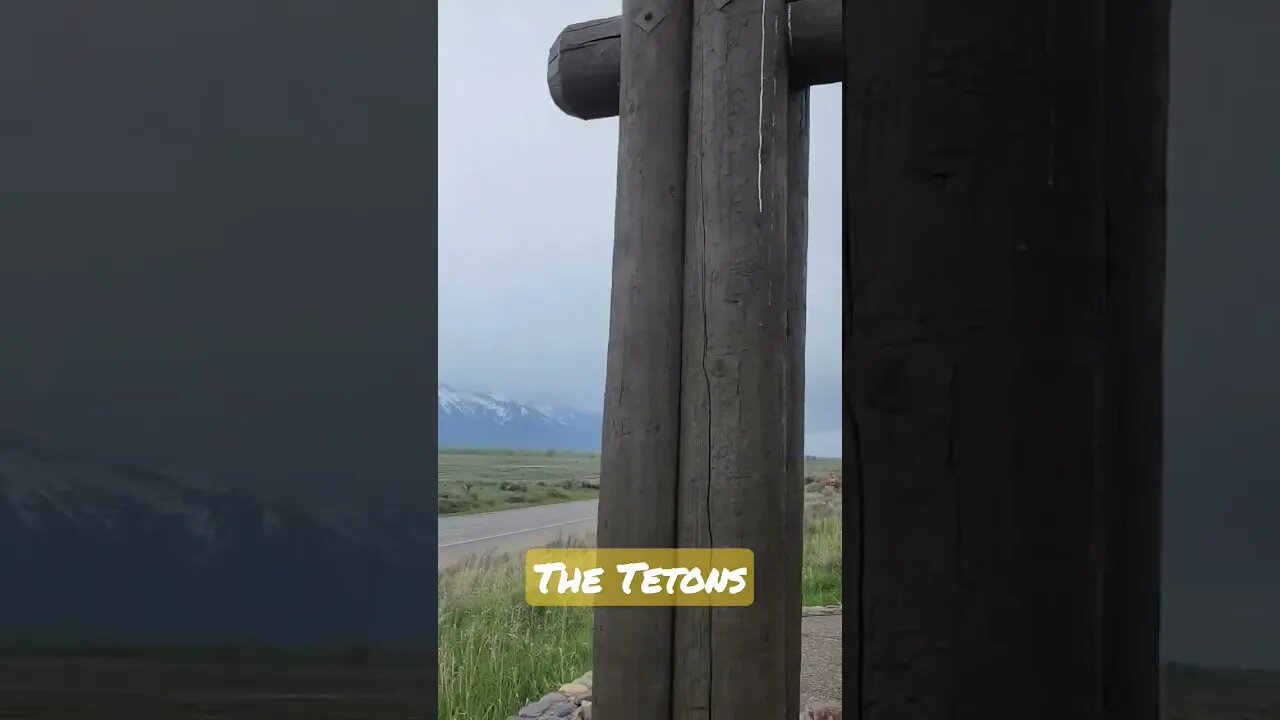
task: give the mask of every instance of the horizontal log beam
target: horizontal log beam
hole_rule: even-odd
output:
[[[623,17],[617,16],[569,25],[563,30],[551,46],[548,62],[548,86],[555,104],[568,115],[586,120],[617,116],[619,112],[619,86]],[[840,82],[842,75],[842,0],[791,0],[788,10],[788,30],[790,41],[790,81],[793,89]]]

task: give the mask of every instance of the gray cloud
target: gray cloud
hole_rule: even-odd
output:
[[[458,386],[497,390],[513,396],[558,399],[586,410],[600,410],[607,338],[618,125],[616,119],[583,122],[563,114],[552,102],[546,89],[545,58],[552,41],[565,24],[618,13],[620,4],[574,0],[554,3],[513,3],[498,14],[466,1],[445,3],[440,7],[439,168],[439,357],[441,378]],[[840,431],[840,94],[838,86],[825,86],[813,92],[807,391],[809,451],[838,455]],[[469,59],[482,50],[487,60],[479,64]]]

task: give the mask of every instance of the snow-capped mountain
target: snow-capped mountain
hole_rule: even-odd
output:
[[[0,439],[0,637],[55,637],[127,642],[222,642],[260,644],[328,643],[392,646],[426,641],[433,629],[420,618],[435,581],[428,519],[390,510],[324,512],[302,510],[184,472],[127,466]]]
[[[467,391],[441,384],[438,388],[438,443],[440,448],[476,448],[493,449],[598,451],[601,439],[601,417],[579,413],[563,407],[526,404],[496,394]]]

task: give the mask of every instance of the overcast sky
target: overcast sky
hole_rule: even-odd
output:
[[[488,6],[463,0],[447,0],[440,5],[439,140],[439,356],[441,381],[470,389],[498,391],[513,397],[563,402],[596,413],[602,406],[608,326],[618,125],[614,118],[585,122],[563,114],[552,102],[546,86],[546,59],[551,42],[567,24],[620,13],[620,3],[582,0],[510,3],[498,14]],[[807,443],[809,453],[840,454],[840,431],[840,93],[838,84],[813,91],[810,246],[807,353]],[[474,59],[481,47],[486,60]]]

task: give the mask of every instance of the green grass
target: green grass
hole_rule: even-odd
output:
[[[553,451],[469,450],[440,450],[438,457],[438,499],[440,515],[469,514],[594,498],[598,496],[600,462],[598,454]],[[840,473],[840,459],[806,458],[806,474],[825,478],[829,473]]]
[[[599,480],[599,455],[550,451],[539,452],[443,450],[438,453],[438,501],[441,515],[476,513],[595,498]]]
[[[524,602],[521,567],[508,556],[486,556],[440,573],[438,593],[440,597],[438,715],[442,720],[500,720],[510,717],[519,707],[581,674],[591,666],[592,615],[589,608],[531,607]]]
[[[806,508],[806,532],[802,573],[802,593],[805,606],[834,605],[842,604],[842,545],[842,527],[838,504],[826,505],[809,504]]]
[[[591,667],[592,611],[588,608],[532,608],[524,602],[521,569],[512,557],[485,556],[440,574],[438,594],[440,603],[438,717],[444,720],[504,720],[525,704],[582,674]],[[806,505],[807,522],[804,570],[804,602],[805,606],[840,604],[840,533],[839,500],[835,493],[813,492]]]
[[[839,458],[821,458],[813,456],[805,456],[805,471],[806,477],[811,477],[826,478],[829,474],[841,475],[842,471],[842,460]]]

